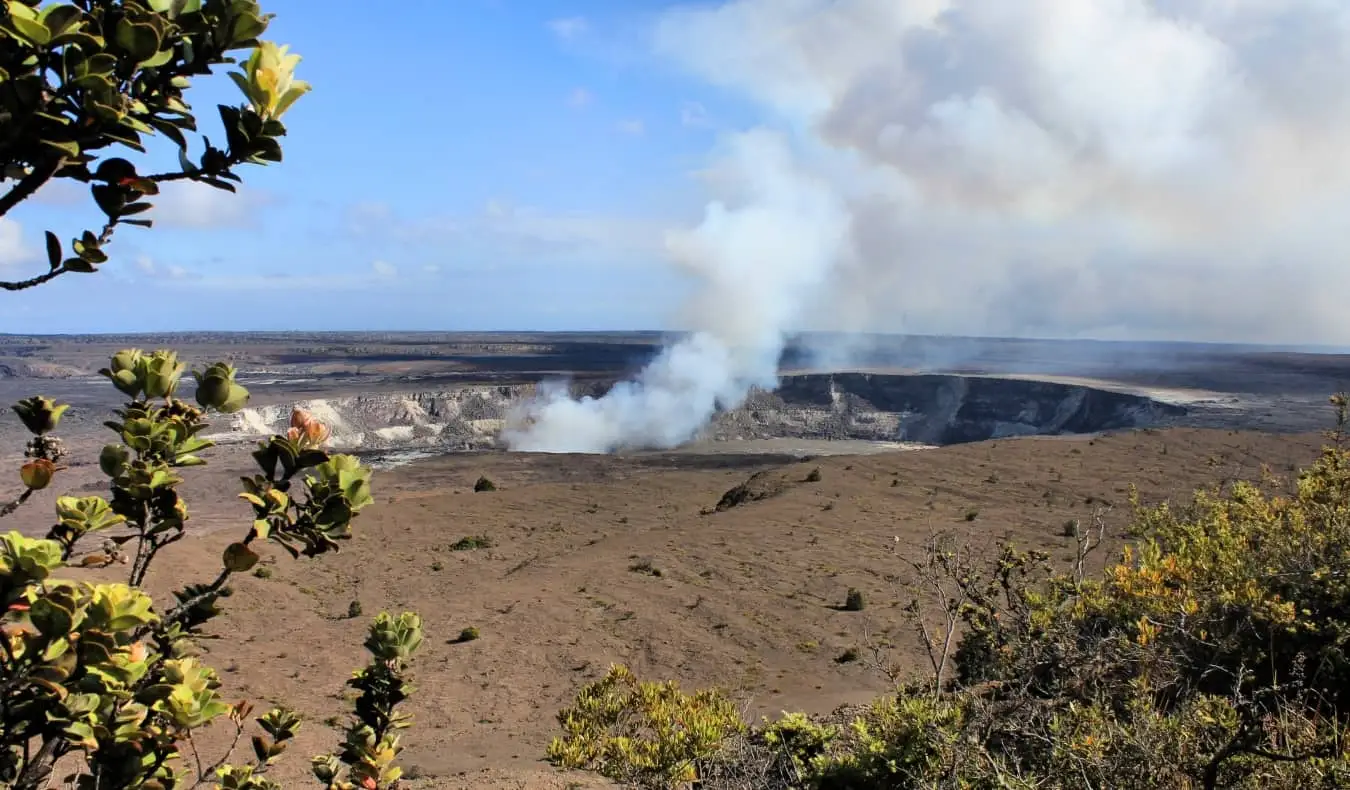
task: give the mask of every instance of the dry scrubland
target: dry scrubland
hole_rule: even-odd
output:
[[[363,511],[353,540],[338,553],[302,564],[267,556],[259,570],[237,582],[213,631],[228,638],[205,643],[209,661],[221,671],[227,697],[288,703],[309,720],[294,751],[276,770],[286,786],[304,779],[305,756],[329,747],[347,707],[342,682],[362,660],[361,644],[370,615],[382,610],[420,612],[428,638],[415,661],[414,729],[407,731],[405,759],[414,787],[560,787],[598,779],[558,775],[540,760],[557,727],[555,716],[583,684],[601,677],[611,662],[623,662],[643,677],[726,687],[752,718],[796,709],[824,713],[840,704],[866,702],[888,686],[866,644],[879,645],[889,660],[915,672],[923,668],[919,642],[902,615],[904,567],[892,551],[913,555],[933,531],[952,530],[988,552],[1004,539],[1067,562],[1074,554],[1065,524],[1107,506],[1106,524],[1118,531],[1128,515],[1127,486],[1135,484],[1146,503],[1186,497],[1197,486],[1259,476],[1263,465],[1281,475],[1314,459],[1323,437],[1168,428],[1091,438],[1028,438],[861,457],[836,457],[786,464],[732,456],[579,457],[488,454],[449,457],[377,474],[377,503]],[[190,476],[185,492],[194,503],[194,525],[237,525],[230,533],[211,530],[167,549],[148,580],[157,598],[184,580],[214,576],[222,549],[249,517],[243,503],[230,503],[244,459],[227,450],[206,476]],[[47,490],[18,515],[28,533],[43,528],[55,493]],[[715,511],[725,492],[752,479],[749,488],[768,497]],[[860,613],[840,610],[849,588],[861,589],[869,605]],[[485,474],[498,490],[474,494],[472,485]],[[478,628],[480,639],[457,642],[466,627]],[[849,648],[861,648],[861,661],[839,661]],[[486,538],[486,546],[455,545],[473,535]],[[349,617],[354,601],[363,615]]]

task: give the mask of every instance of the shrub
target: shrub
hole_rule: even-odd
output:
[[[485,476],[481,476],[475,483],[473,488],[474,492],[492,492],[498,490],[494,482]]]
[[[862,611],[865,607],[865,599],[862,591],[855,588],[850,588],[847,593],[845,603],[843,608],[847,611]]]
[[[657,683],[639,681],[626,667],[615,664],[603,678],[580,689],[573,706],[557,716],[565,734],[551,742],[547,752],[548,760],[561,767],[590,769],[619,782],[649,787],[666,788],[699,781],[701,764],[715,756],[724,740],[746,728],[735,706],[717,690],[703,690],[690,694],[682,693],[674,682]]]
[[[71,239],[69,256],[57,234],[46,231],[47,271],[26,279],[0,283],[0,288],[13,291],[39,286],[67,273],[92,273],[108,259],[105,249],[118,227],[152,225],[145,215],[162,183],[189,180],[232,192],[240,178],[233,170],[241,165],[281,161],[282,115],[310,86],[292,78],[299,57],[271,42],[260,40],[271,18],[252,0],[83,0],[37,7],[37,2],[8,2],[0,5],[0,63],[6,88],[0,92],[0,116],[5,117],[6,141],[0,148],[0,173],[16,181],[0,199],[1,217],[55,178],[88,184],[94,201],[106,218],[102,228],[86,230]],[[192,79],[235,61],[231,53],[247,51],[242,69],[229,74],[245,95],[246,105],[218,107],[226,148],[215,148],[207,139],[199,156],[190,157],[187,133],[195,132],[199,123],[184,97]],[[144,174],[128,159],[108,153],[146,152],[145,140],[157,133],[169,139],[179,149],[178,169]]]
[[[804,482],[813,483],[822,481],[822,475],[820,470],[818,467],[813,469],[804,477]]]
[[[46,785],[56,760],[71,755],[80,788],[171,787],[193,773],[181,769],[179,747],[195,731],[227,717],[242,735],[249,709],[219,699],[217,674],[192,654],[203,626],[220,614],[233,574],[262,571],[256,546],[270,541],[295,557],[314,557],[338,550],[360,511],[371,502],[370,472],[351,456],[329,454],[322,446],[328,430],[298,409],[287,433],[261,441],[253,455],[259,471],[243,480],[243,498],[253,511],[249,530],[223,550],[220,571],[212,580],[186,585],[174,593],[175,605],[162,612],[140,586],[159,551],[185,537],[189,511],[178,490],[184,469],[203,465],[212,441],[201,438],[209,412],[237,412],[249,399],[230,366],[219,362],[196,372],[195,405],[177,396],[186,367],[171,351],[116,353],[101,374],[129,399],[107,425],[119,439],[101,450],[98,466],[109,481],[111,496],[57,497],[56,523],[42,540],[11,532],[0,537],[0,593],[6,609],[0,620],[6,650],[0,653],[0,782],[27,790]],[[376,787],[389,788],[396,778],[389,720],[378,710],[392,710],[395,674],[420,639],[420,622],[410,613],[395,621],[383,615],[375,620],[367,646],[379,663],[362,676],[381,678],[372,694],[385,702],[359,703],[352,737],[337,760],[362,782],[369,769]],[[31,436],[21,476],[26,489],[2,509],[10,514],[55,480],[66,450],[52,435],[67,407],[36,396],[13,406]],[[243,767],[219,761],[218,787],[259,789],[279,787],[263,776],[300,725],[296,714],[279,707],[255,720],[264,732],[253,739],[256,761]],[[58,578],[58,572],[127,565],[128,583],[84,583]],[[85,550],[87,538],[104,538],[98,547]]]
[[[641,559],[629,566],[629,571],[636,573],[660,578],[663,574],[662,570],[654,564],[653,560],[649,559]]]
[[[452,551],[462,551],[491,548],[494,543],[486,536],[478,535],[476,536],[466,536],[457,541],[450,547]]]
[[[480,638],[480,631],[474,626],[463,628],[455,642],[462,643],[473,641]]]
[[[843,664],[857,662],[860,658],[860,651],[855,647],[848,647],[841,652],[835,659],[836,663]]]

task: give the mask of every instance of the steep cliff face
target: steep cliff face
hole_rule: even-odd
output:
[[[942,445],[1021,435],[1085,433],[1150,425],[1185,413],[1185,408],[1136,395],[1053,382],[944,375],[893,375],[847,373],[828,375],[805,375],[785,378],[777,392],[756,392],[742,408],[721,415],[714,427],[716,438],[769,438],[856,439],[913,442]]]
[[[942,375],[841,374],[785,376],[778,391],[754,393],[742,407],[720,414],[700,438],[724,441],[779,438],[908,442],[940,445],[1019,435],[1082,433],[1150,425],[1186,413],[1184,408],[1135,395],[1061,383]],[[535,393],[531,385],[463,387],[439,391],[385,393],[311,400],[298,403],[332,426],[334,447],[347,449],[443,452],[494,448],[511,406]],[[264,406],[241,411],[218,440],[249,439],[283,429],[289,417],[289,407]],[[601,394],[594,385],[588,385],[586,394]]]

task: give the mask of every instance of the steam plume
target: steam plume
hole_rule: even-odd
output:
[[[1350,341],[1350,316],[1340,297],[1350,285],[1350,147],[1350,4],[1328,0],[734,0],[670,10],[657,26],[657,49],[690,72],[755,102],[782,139],[759,132],[743,139],[734,153],[751,193],[734,212],[713,204],[703,225],[672,248],[707,281],[691,316],[697,332],[605,399],[574,402],[556,394],[532,411],[533,422],[507,437],[519,449],[606,449],[630,443],[665,446],[690,436],[718,406],[737,403],[750,385],[773,383],[773,364],[788,329],[1344,344]]]
[[[824,282],[846,242],[847,216],[844,206],[829,188],[796,165],[784,137],[758,130],[732,138],[726,175],[742,195],[735,207],[717,201],[709,205],[702,223],[691,231],[667,236],[670,255],[706,283],[690,308],[698,330],[663,351],[633,382],[620,383],[603,397],[572,400],[563,387],[546,388],[540,400],[527,406],[503,435],[513,450],[560,452],[605,452],[627,447],[664,448],[675,446],[693,436],[719,408],[739,405],[752,387],[774,387],[784,330],[798,320],[807,297]]]

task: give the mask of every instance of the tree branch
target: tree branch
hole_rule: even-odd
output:
[[[68,271],[63,265],[44,274],[27,280],[19,281],[0,281],[0,289],[8,291],[18,291],[23,290],[37,286],[52,280]]]
[[[53,160],[49,160],[36,167],[26,176],[20,180],[4,195],[0,197],[0,216],[4,216],[19,203],[30,197],[41,187],[52,178],[55,174],[65,163],[64,157],[59,157]]]
[[[16,498],[0,506],[0,517],[8,516],[14,512],[30,498],[35,489],[28,488]]]

